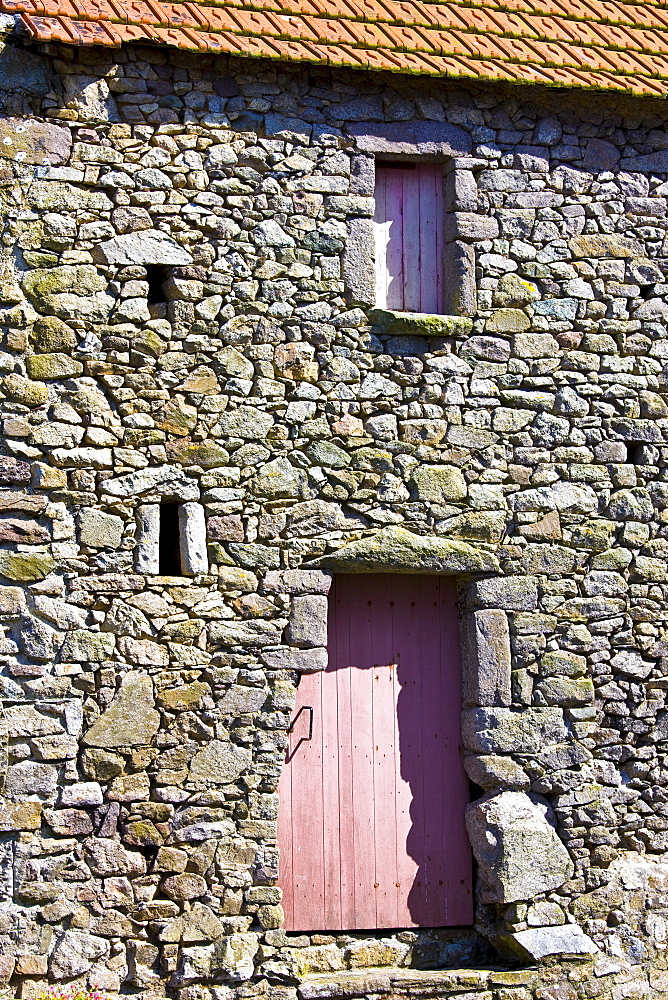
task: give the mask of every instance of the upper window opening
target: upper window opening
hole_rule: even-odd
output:
[[[182,570],[180,546],[179,503],[161,503],[160,508],[159,535],[159,574],[166,576],[182,576]]]
[[[376,253],[376,299],[378,307],[401,311],[439,314],[443,312],[443,227],[444,219],[443,174],[441,164],[392,161],[376,161],[375,207]]]
[[[166,302],[166,296],[163,287],[168,276],[168,268],[163,265],[150,264],[146,266],[146,276],[148,284],[148,294],[147,301],[149,305],[158,305]]]

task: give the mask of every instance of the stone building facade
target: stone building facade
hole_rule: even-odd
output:
[[[345,996],[472,996],[485,1000],[654,997],[668,995],[668,718],[666,688],[668,340],[666,262],[668,171],[665,104],[659,99],[369,73],[131,46],[118,51],[26,43],[9,18],[0,63],[1,334],[0,653],[6,758],[0,813],[0,972],[8,987],[33,998],[47,981],[196,1000]],[[474,927],[299,935],[283,931],[276,832],[277,790],[299,676],[326,664],[326,600],[333,573],[362,571],[445,574],[458,580],[463,662],[462,741],[473,794],[467,825],[479,867]],[[374,308],[374,160],[378,155],[443,163],[449,300],[445,316],[403,315]],[[181,541],[181,573],[165,576],[164,534]]]

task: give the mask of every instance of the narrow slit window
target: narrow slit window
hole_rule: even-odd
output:
[[[376,261],[376,299],[378,307],[400,311],[442,314],[444,300],[443,277],[443,247],[444,209],[442,165],[437,163],[395,162],[378,160],[376,164],[375,205]]]
[[[164,285],[168,277],[168,268],[163,265],[146,265],[146,279],[148,283],[148,292],[147,301],[149,305],[158,305],[166,302],[166,295],[164,289]]]
[[[159,530],[159,574],[167,576],[182,576],[182,567],[180,549],[179,503],[162,503],[160,507]]]

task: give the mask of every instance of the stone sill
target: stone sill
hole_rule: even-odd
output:
[[[369,311],[368,316],[369,322],[381,333],[394,336],[426,336],[449,337],[466,337],[471,333],[473,320],[467,317],[458,316],[396,311],[376,308]]]
[[[454,993],[459,997],[464,990],[479,989],[483,991],[490,985],[489,980],[506,985],[505,979],[518,979],[523,983],[529,982],[533,977],[523,972],[506,974],[483,968],[477,970],[467,969],[444,969],[426,970],[392,967],[371,967],[353,971],[308,975],[298,986],[298,1000],[320,1000],[326,998],[355,998],[374,994],[381,996],[402,991],[414,998],[440,996],[445,997]]]

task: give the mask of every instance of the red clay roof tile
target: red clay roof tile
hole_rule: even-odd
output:
[[[668,90],[668,9],[656,0],[628,2],[624,0],[226,0],[0,0],[0,10],[19,15],[33,38],[82,45],[118,46],[130,41],[150,42],[176,47],[257,57],[399,72],[610,90],[665,96]]]

